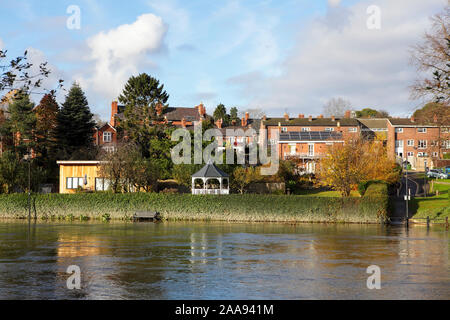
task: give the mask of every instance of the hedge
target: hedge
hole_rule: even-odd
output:
[[[370,223],[379,222],[379,218],[387,216],[388,206],[384,188],[375,185],[369,187],[364,197],[358,198],[338,198],[286,195],[262,195],[252,194],[219,196],[205,195],[146,193],[131,193],[123,194],[103,193],[81,194],[41,194],[33,196],[38,219],[100,219],[104,217],[116,219],[128,219],[137,211],[151,210],[160,212],[163,218],[169,220],[204,220],[231,221],[292,222],[341,222]],[[12,194],[10,195],[0,195],[0,218],[27,218],[27,194]]]

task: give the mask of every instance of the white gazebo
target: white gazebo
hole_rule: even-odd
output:
[[[218,195],[229,194],[229,175],[221,170],[210,160],[209,160],[207,164],[200,170],[196,173],[192,175],[192,194],[213,194]]]

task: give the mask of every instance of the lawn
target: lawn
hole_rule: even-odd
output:
[[[433,189],[430,193],[435,193],[437,189],[439,192],[439,196],[422,197],[418,197],[413,200],[411,204],[413,210],[416,211],[415,218],[425,218],[428,216],[432,219],[450,217],[450,202],[448,196],[450,189],[450,185],[444,184],[439,184],[443,180],[439,180],[439,182],[435,182]]]
[[[325,197],[341,197],[341,196],[340,192],[336,191],[327,191],[320,189],[302,189],[295,192],[296,195],[308,196]],[[360,195],[358,191],[351,191],[351,197],[360,197]]]

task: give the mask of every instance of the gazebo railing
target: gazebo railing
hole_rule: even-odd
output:
[[[193,189],[192,192],[192,194],[196,194],[197,195],[201,194],[212,195],[227,195],[229,194],[229,190],[227,189]]]

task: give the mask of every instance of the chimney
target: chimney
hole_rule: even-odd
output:
[[[217,128],[221,129],[222,127],[223,120],[221,119],[220,119],[216,121],[216,124]]]
[[[206,112],[206,110],[202,102],[201,104],[196,107],[198,110],[200,116],[203,117],[205,116]]]
[[[155,106],[157,116],[161,116],[163,109],[163,105],[161,103],[157,103],[156,108]]]
[[[247,122],[249,119],[249,112],[245,112],[245,118]]]
[[[112,101],[111,108],[111,116],[110,125],[113,127],[117,126],[116,125],[115,115],[119,114],[118,113],[118,102],[116,101]]]
[[[438,118],[436,114],[435,113],[433,119],[434,123],[437,123],[438,122]]]
[[[288,121],[289,121],[289,116],[286,112],[284,115],[285,120]]]
[[[236,124],[236,120],[235,119],[231,121],[232,125],[235,126]]]
[[[183,117],[181,121],[181,124],[182,128],[186,128],[186,119]]]
[[[299,114],[298,117],[299,119],[303,119],[304,118],[304,114]]]
[[[311,123],[312,121],[312,116],[310,115],[308,119]]]
[[[323,114],[319,115],[319,117],[317,118],[322,119],[325,117],[322,115]]]
[[[415,117],[413,115],[410,120],[412,121],[410,122],[415,122]]]
[[[345,118],[347,118],[347,119],[351,118],[351,111],[349,110],[348,109],[345,113]]]
[[[262,119],[264,121],[268,120],[267,119],[266,115],[264,115]]]
[[[331,118],[331,119],[334,123],[335,120],[335,118],[334,114]]]
[[[242,127],[246,127],[247,126],[247,122],[245,117],[244,116],[241,120],[241,125]]]

